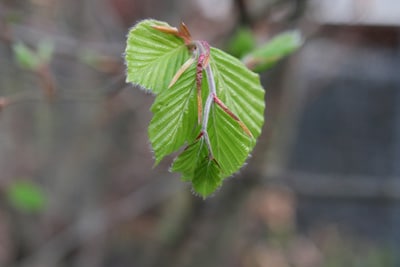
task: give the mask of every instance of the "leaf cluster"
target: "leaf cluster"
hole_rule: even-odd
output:
[[[148,131],[157,164],[167,155],[180,151],[171,166],[171,170],[182,174],[182,180],[192,182],[194,191],[204,197],[210,195],[222,184],[223,180],[236,172],[242,167],[255,144],[255,140],[260,134],[264,119],[264,90],[260,83],[259,76],[251,71],[239,60],[216,48],[210,48],[206,42],[191,40],[190,33],[184,25],[177,29],[163,22],[152,20],[143,20],[129,31],[125,55],[127,70],[127,81],[139,86],[157,96],[151,108],[153,115]]]

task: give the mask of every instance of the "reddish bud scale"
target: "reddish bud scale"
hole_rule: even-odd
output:
[[[236,121],[237,121],[240,126],[247,135],[252,138],[253,136],[252,134],[245,124],[230,110],[229,109],[215,94],[213,97],[214,102],[219,106],[220,106],[222,110],[226,113],[232,118]]]
[[[205,58],[205,54],[201,54],[198,59],[198,62],[196,68],[196,78],[197,96],[198,116],[198,122],[200,125],[202,118],[202,99],[201,90],[203,74],[203,63]]]
[[[154,25],[152,27],[157,30],[165,33],[174,35],[184,40],[185,44],[188,45],[192,43],[192,41],[190,33],[186,25],[182,22],[179,28],[168,26]]]
[[[202,130],[196,138],[196,140],[199,140],[203,135],[203,133]]]

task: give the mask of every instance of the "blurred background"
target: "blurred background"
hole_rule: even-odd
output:
[[[193,0],[189,1],[177,0],[0,0],[0,266],[23,267],[128,267],[194,267],[199,266],[244,267],[338,267],[350,266],[375,267],[400,266],[400,59],[400,2],[391,0]],[[304,40],[302,47],[270,69],[259,73],[266,92],[266,123],[253,155],[240,173],[229,179],[213,197],[203,200],[191,193],[189,185],[180,182],[178,175],[167,171],[172,157],[155,168],[147,136],[147,126],[151,118],[149,109],[154,97],[126,84],[123,57],[126,35],[130,27],[144,18],[155,18],[177,26],[182,20],[188,25],[195,39],[206,39],[213,45],[240,57],[243,47],[263,44],[285,30],[300,30]]]

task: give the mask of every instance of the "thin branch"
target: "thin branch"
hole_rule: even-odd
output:
[[[203,137],[207,145],[209,153],[209,158],[214,160],[211,143],[209,137],[207,130],[208,124],[211,108],[213,103],[215,103],[221,107],[223,111],[236,121],[247,135],[251,138],[253,138],[252,134],[245,124],[218,98],[217,94],[216,85],[214,77],[213,71],[210,64],[208,64],[210,53],[210,48],[208,43],[204,41],[195,41],[194,43],[197,48],[199,52],[198,60],[198,64],[205,70],[206,74],[207,81],[209,89],[209,95],[208,95],[204,109],[204,113],[201,130]],[[201,83],[199,86],[199,77],[196,77],[197,87],[201,87]]]
[[[216,87],[213,73],[210,64],[208,64],[208,58],[207,63],[203,68],[205,69],[208,86],[210,91],[205,104],[204,110],[204,114],[202,123],[201,128],[202,136],[204,139],[207,146],[209,155],[209,160],[214,159],[214,154],[213,156],[212,148],[207,129],[212,104],[214,103],[214,97],[216,94]],[[199,52],[199,56],[208,57],[210,52],[210,48],[207,42],[203,41],[196,41],[195,44]],[[204,62],[200,62],[201,64]]]

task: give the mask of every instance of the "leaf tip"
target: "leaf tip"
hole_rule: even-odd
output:
[[[217,161],[213,158],[211,159],[207,158],[197,166],[192,182],[192,185],[195,192],[201,196],[202,198],[206,198],[212,194],[221,186],[222,182],[221,169]]]

